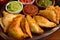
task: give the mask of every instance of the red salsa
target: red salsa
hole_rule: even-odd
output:
[[[20,0],[21,2],[28,3],[34,1],[32,0]]]
[[[24,14],[27,15],[28,14],[32,16],[37,14],[38,12],[38,7],[37,7],[34,5],[33,5],[29,4],[31,5],[26,5],[23,10],[24,10]]]

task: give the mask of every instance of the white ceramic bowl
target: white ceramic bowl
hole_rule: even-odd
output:
[[[25,5],[26,4],[32,4],[36,1],[34,0],[32,2],[26,3],[22,2],[19,0],[18,1]]]
[[[8,3],[7,3],[5,8],[7,12],[15,14],[16,13],[20,13],[23,9],[23,5],[20,1],[19,3],[22,5],[22,8],[19,10],[15,12],[12,12],[7,9],[7,6],[12,2],[17,2],[19,1],[12,1]]]

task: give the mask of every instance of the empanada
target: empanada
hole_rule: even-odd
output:
[[[22,29],[24,33],[26,33],[25,24],[25,17],[21,20],[21,24],[20,24]]]
[[[47,10],[51,10],[55,12],[56,16],[56,23],[59,24],[59,10],[57,10],[57,7],[59,6],[53,7],[55,6],[51,6],[48,8],[45,9]]]
[[[57,6],[54,8],[58,11],[59,15],[59,21],[60,19],[60,7],[58,6]]]
[[[24,33],[27,33],[32,39],[32,36],[29,25],[25,17],[24,17],[21,22],[21,27]]]
[[[28,35],[24,33],[23,32],[20,26],[21,23],[20,23],[23,18],[23,16],[16,16],[18,17],[14,18],[12,22],[9,26],[8,31],[8,35],[14,38],[19,39],[28,37]]]
[[[4,29],[4,25],[2,23],[2,18],[0,18],[0,24],[3,29]]]
[[[47,18],[53,22],[56,22],[54,23],[59,24],[59,14],[57,10],[56,10],[54,6],[51,6],[49,7],[44,10],[40,10],[39,13],[41,15]]]
[[[34,16],[34,18],[41,27],[52,28],[50,27],[55,27],[57,25],[54,23],[49,21],[49,20],[42,16]]]
[[[25,24],[25,28],[28,35],[32,38],[32,36],[30,28],[28,23],[26,19]]]
[[[41,29],[35,20],[29,15],[27,15],[26,18],[30,26],[31,32],[34,33],[40,34],[44,32],[43,29]]]
[[[50,10],[41,10],[40,9],[39,14],[45,17],[54,22],[56,22],[56,15],[54,11]]]
[[[4,11],[3,12],[2,23],[4,26],[4,32],[6,32],[8,26],[9,26],[13,19],[14,18],[19,15],[9,14],[8,12]],[[20,14],[19,14],[20,16],[22,15]]]

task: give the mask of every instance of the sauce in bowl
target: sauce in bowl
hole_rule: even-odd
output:
[[[50,0],[38,0],[39,5],[44,6],[44,7],[51,6],[52,5],[52,1]]]
[[[26,5],[25,5],[23,9],[23,11],[25,15],[29,15],[33,16],[37,14],[38,12],[38,7],[34,5],[30,4]]]
[[[16,2],[11,2],[7,7],[8,10],[12,12],[14,12],[20,10],[22,6],[21,5],[20,3]]]
[[[17,1],[11,1],[13,2],[9,2],[6,6],[6,10],[11,13],[17,13],[21,11],[22,11],[23,7],[23,4]]]
[[[18,0],[18,1],[23,3],[24,4],[33,4],[35,0]]]
[[[34,1],[32,0],[19,0],[22,2],[28,3]]]

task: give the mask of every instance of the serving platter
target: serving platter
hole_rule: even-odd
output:
[[[28,38],[24,40],[39,40],[43,38],[45,38],[49,36],[58,30],[58,29],[60,29],[60,24],[58,26],[52,29],[49,29],[44,34],[38,36],[35,36],[33,38]],[[4,39],[4,40],[16,40],[8,36],[3,31],[2,32],[0,31],[0,36],[3,38],[2,40]],[[2,30],[0,26],[0,30]],[[2,34],[1,34],[2,33]]]
[[[33,34],[33,38],[27,38],[23,40],[36,40],[49,36],[53,33],[57,31],[60,27],[60,24],[55,27],[53,28],[47,28],[49,29],[43,28],[41,28],[45,30],[46,31],[42,34],[41,35]],[[3,35],[6,39],[4,40],[16,40],[8,36],[2,31],[2,33],[5,35]],[[6,9],[3,7],[0,12],[1,12]],[[3,14],[0,15],[1,17],[2,15]],[[40,8],[39,7],[39,9],[40,9]],[[2,36],[2,35],[1,34],[1,36]]]
[[[48,36],[49,36],[55,32],[59,29],[60,29],[60,25],[58,25],[58,26],[54,28],[49,31],[48,31],[41,35],[33,38],[31,39],[26,39],[29,40],[36,40],[40,39],[45,38]],[[48,28],[48,30],[49,30],[49,29]]]

